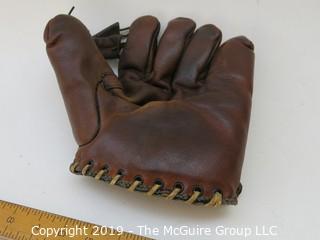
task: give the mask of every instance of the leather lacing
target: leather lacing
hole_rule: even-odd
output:
[[[220,191],[215,191],[212,197],[208,202],[204,203],[204,206],[209,207],[217,207],[222,205],[222,195]],[[85,176],[91,176],[93,175],[88,175],[89,171],[92,165],[93,164],[89,163],[82,168],[82,170],[78,170],[79,164],[78,162],[73,162],[70,167],[70,171],[73,173],[80,173]],[[193,193],[188,199],[184,200],[187,204],[193,204],[198,203],[198,198],[201,194],[201,190],[197,189],[194,189]],[[165,194],[159,195],[164,197],[169,200],[174,200],[177,196],[182,190],[181,186],[176,186],[169,194]],[[136,191],[138,186],[144,182],[140,179],[136,179],[127,187],[126,187],[128,191],[132,192]],[[163,185],[158,182],[153,185],[146,193],[146,195],[151,196],[155,194]],[[110,185],[114,185],[120,180],[122,176],[121,172],[118,172],[114,177],[110,176],[108,181]],[[107,175],[107,169],[101,169],[98,173],[93,176],[96,180],[103,180],[102,177]]]

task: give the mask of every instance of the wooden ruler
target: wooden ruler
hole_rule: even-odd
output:
[[[124,232],[120,228],[114,229],[100,226],[74,219],[67,217],[31,208],[24,206],[3,201],[0,200],[0,239],[29,240],[43,240],[54,239],[58,240],[62,239],[71,239],[94,240],[98,239],[111,240],[149,240],[151,239],[130,233]]]

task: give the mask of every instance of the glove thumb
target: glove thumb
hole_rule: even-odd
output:
[[[65,104],[72,127],[74,136],[79,145],[84,145],[91,141],[96,135],[99,129],[99,113],[97,105],[97,90],[99,85],[106,76],[110,81],[108,88],[117,88],[120,83],[107,63],[103,58],[86,27],[77,19],[68,15],[58,15],[49,21],[44,32],[44,39],[48,56],[55,71],[64,100]]]

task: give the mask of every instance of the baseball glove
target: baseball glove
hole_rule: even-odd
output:
[[[131,24],[125,44],[122,40],[118,25],[113,25],[93,37],[82,23],[74,17],[66,15],[59,15],[49,21],[44,32],[47,52],[57,77],[76,141],[79,147],[74,160],[70,168],[73,173],[91,176],[103,181],[126,188],[130,191],[137,191],[170,199],[182,200],[190,204],[203,204],[207,206],[218,206],[222,204],[237,204],[237,198],[241,191],[240,177],[244,155],[250,115],[253,79],[254,55],[252,42],[242,36],[231,39],[220,45],[222,35],[218,28],[210,24],[202,26],[195,31],[196,25],[190,18],[177,18],[169,22],[159,42],[157,41],[160,25],[158,20],[151,16],[140,17]],[[119,57],[118,76],[115,75],[105,58]]]

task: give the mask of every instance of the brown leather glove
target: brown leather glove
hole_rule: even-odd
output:
[[[222,32],[213,25],[204,25],[194,32],[195,24],[192,20],[184,18],[173,19],[168,25],[157,46],[157,38],[160,26],[158,20],[151,16],[139,17],[131,26],[126,45],[121,53],[119,65],[119,78],[115,75],[92,39],[90,33],[80,21],[71,16],[59,15],[48,22],[43,36],[47,46],[47,52],[56,73],[76,140],[79,146],[71,171],[78,174],[93,176],[98,179],[136,191],[159,196],[212,206],[223,204],[236,204],[241,189],[240,178],[245,149],[250,114],[252,90],[254,57],[253,44],[244,37],[237,37],[229,40],[219,47]]]

